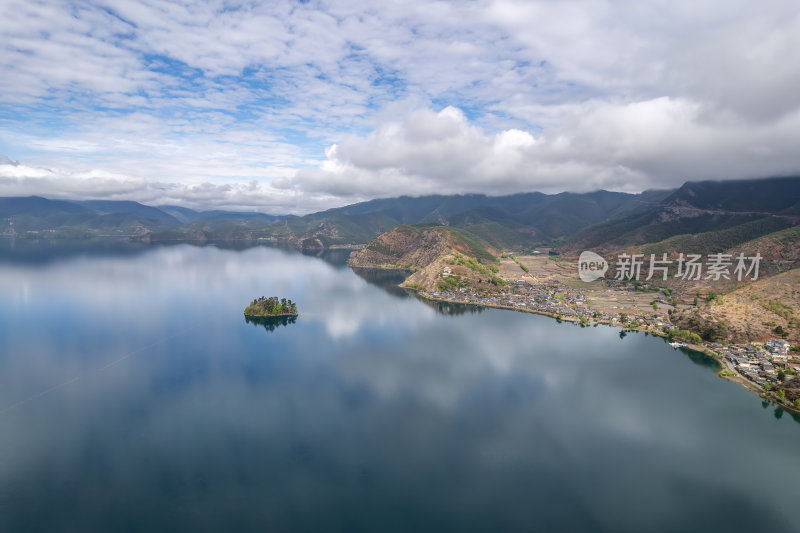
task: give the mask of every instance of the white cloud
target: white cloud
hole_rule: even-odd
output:
[[[0,196],[17,196],[38,195],[59,199],[96,199],[133,200],[155,205],[173,204],[198,209],[223,209],[247,211],[253,210],[281,214],[289,212],[303,214],[324,209],[340,203],[339,199],[323,193],[300,194],[294,191],[279,190],[254,180],[248,182],[238,181],[229,183],[157,181],[121,174],[110,173],[99,169],[76,172],[67,169],[34,167],[20,164],[6,164],[0,161]]]
[[[342,195],[390,196],[412,192],[420,194],[478,192],[501,194],[534,190],[557,192],[565,190],[586,191],[602,188],[634,191],[656,187],[677,186],[689,179],[741,178],[788,174],[800,168],[800,157],[794,141],[800,137],[800,111],[769,124],[753,124],[735,117],[704,116],[701,104],[666,97],[628,104],[612,104],[595,101],[561,107],[560,127],[539,135],[511,128],[493,135],[470,123],[458,109],[447,108],[438,113],[422,109],[395,120],[386,120],[367,136],[350,138],[326,151],[326,160],[316,168],[300,170],[294,178],[275,182],[280,187]]]
[[[267,2],[143,0],[139,2],[104,0],[77,3],[42,0],[11,0],[0,5],[0,117],[0,150],[29,169],[23,177],[2,166],[3,194],[124,195],[145,201],[170,190],[170,201],[213,201],[215,205],[259,206],[268,210],[302,212],[374,196],[444,192],[506,193],[527,190],[637,189],[675,185],[687,179],[747,177],[799,172],[800,164],[790,145],[798,139],[800,15],[793,0],[775,0],[757,4],[743,0],[623,2],[607,0],[566,2],[501,0],[431,2]],[[58,178],[32,175],[41,168],[58,168]]]

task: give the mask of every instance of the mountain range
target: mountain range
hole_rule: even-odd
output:
[[[590,249],[610,251],[648,243],[647,252],[695,251],[702,253],[719,252],[753,239],[797,225],[800,221],[800,177],[787,177],[755,180],[688,182],[667,196],[653,209],[609,220],[583,229],[572,236],[564,246],[567,250]]]
[[[754,180],[688,182],[675,190],[651,190],[636,194],[604,191],[554,194],[526,193],[502,196],[468,195],[441,195],[379,199],[301,216],[223,211],[199,211],[177,206],[150,206],[130,201],[71,201],[29,197],[0,198],[0,233],[25,238],[125,237],[148,242],[228,240],[264,240],[284,243],[300,249],[318,249],[348,245],[364,245],[384,232],[401,225],[442,226],[457,229],[460,235],[493,250],[524,250],[539,246],[554,247],[563,252],[590,248],[605,252],[638,246],[650,251],[670,251],[686,246],[702,247],[704,252],[724,250],[800,224],[800,177],[785,177]]]

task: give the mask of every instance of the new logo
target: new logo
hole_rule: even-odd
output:
[[[604,258],[597,254],[591,251],[583,251],[580,255],[578,264],[579,276],[582,281],[586,282],[590,282],[603,277],[608,269],[608,265]]]

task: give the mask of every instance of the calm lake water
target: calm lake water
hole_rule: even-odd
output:
[[[740,387],[717,378],[714,362],[673,349],[660,339],[606,327],[582,328],[531,314],[425,303],[397,289],[398,274],[347,269],[343,253],[317,257],[271,248],[159,247],[106,244],[79,252],[70,246],[1,241],[0,261],[0,532],[15,532],[296,531],[308,532],[627,531],[796,531],[800,522],[800,422]],[[246,303],[260,295],[292,298],[302,313],[294,323],[252,324],[241,315]]]

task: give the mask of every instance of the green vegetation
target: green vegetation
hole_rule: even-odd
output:
[[[770,300],[763,304],[764,308],[773,313],[787,320],[791,318],[793,314],[793,308],[779,300],[775,299],[776,300]]]
[[[763,386],[764,390],[769,391],[773,390],[772,389],[772,385],[768,383],[764,383]]]
[[[679,330],[681,329],[672,331],[669,338],[671,339],[676,338],[684,341],[689,343],[698,344],[702,342],[702,338],[697,334],[687,330]]]
[[[659,219],[659,209],[654,211],[614,220],[588,228],[572,239],[581,243],[583,248],[593,248],[610,245],[623,246],[636,243],[659,243],[655,245],[648,245],[642,248],[645,254],[653,253],[659,256],[666,251],[672,251],[675,245],[663,245],[659,242],[677,235],[693,235],[698,233],[711,232],[746,223],[762,217],[758,215],[730,214],[723,215],[711,214],[667,220]],[[681,247],[680,251],[689,252],[697,249]]]
[[[722,304],[723,302],[722,296],[712,290],[710,290],[707,295],[706,298],[707,303],[712,304],[716,302],[717,303]]]
[[[737,375],[729,369],[722,369],[724,370],[720,371],[718,375],[722,377],[733,377]]]
[[[438,289],[443,292],[448,291],[452,291],[467,287],[470,285],[468,281],[456,275],[451,275],[449,276],[444,276],[438,283]]]
[[[510,253],[504,253],[500,256],[503,258],[511,258],[524,272],[528,273],[530,272],[528,267],[521,263],[520,261],[514,254]]]
[[[455,264],[463,265],[467,267],[472,270],[482,274],[488,274],[489,272],[484,265],[479,262],[475,257],[466,256],[458,252],[455,252],[454,257]]]
[[[682,314],[673,320],[675,324],[688,331],[696,332],[702,339],[711,342],[724,342],[727,338],[729,334],[728,326],[725,321],[710,319],[694,312],[686,315]]]
[[[487,280],[494,285],[504,286],[509,284],[507,282],[498,276],[494,275],[493,275]]]
[[[426,288],[422,285],[418,283],[414,282],[405,282],[405,287],[422,292],[424,292]]]
[[[528,273],[530,272],[528,267],[521,263],[519,259],[515,256],[511,254],[511,257],[514,261],[524,272]]]
[[[490,264],[489,268],[477,260],[477,258],[464,255],[458,252],[454,252],[454,264],[462,265],[484,276],[486,276],[489,282],[495,285],[507,285],[507,282],[498,276],[494,275],[497,269],[492,269]]]
[[[765,235],[787,228],[791,223],[783,218],[775,217],[765,217],[719,230],[700,233],[691,233],[674,236],[663,241],[647,245],[642,249],[648,258],[651,253],[660,257],[662,253],[690,251],[694,253],[707,254],[721,252]]]
[[[385,255],[391,255],[391,250],[389,246],[380,241],[374,240],[367,245],[366,249]]]
[[[720,320],[708,326],[701,331],[701,337],[710,342],[722,342],[728,337],[728,329],[727,325],[724,321]]]
[[[452,244],[457,248],[467,252],[479,259],[486,262],[495,262],[495,256],[487,249],[491,247],[484,239],[465,230],[446,226],[441,227],[450,234]]]
[[[778,391],[778,395],[779,399],[783,402],[786,402],[786,395],[785,390],[782,389]]]
[[[245,316],[253,317],[256,316],[276,316],[297,315],[298,313],[296,304],[290,300],[285,298],[279,299],[275,296],[268,298],[263,296],[252,301],[247,307],[244,312]]]
[[[478,220],[473,213],[462,213],[449,218],[450,226],[459,228],[481,239],[494,248],[520,248],[531,244],[531,236],[529,232],[519,230],[526,230],[525,226],[505,218],[498,222],[485,219]]]

